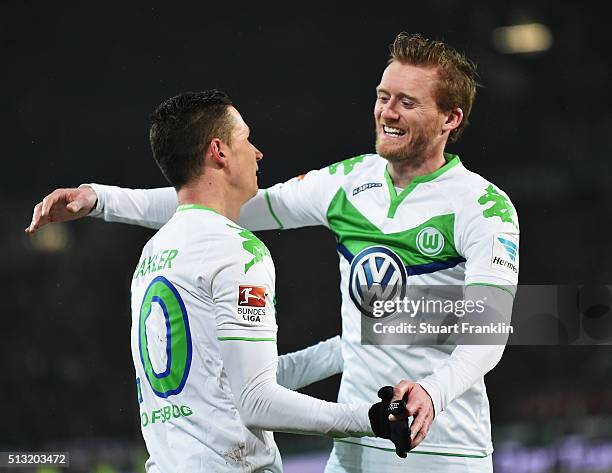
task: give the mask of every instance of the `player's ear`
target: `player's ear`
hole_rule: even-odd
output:
[[[446,120],[443,126],[442,131],[451,131],[455,129],[459,126],[462,121],[463,117],[463,112],[461,108],[456,107],[446,114]]]
[[[221,168],[227,166],[227,150],[225,144],[218,138],[213,138],[208,146],[207,155],[210,155],[213,163],[217,166]]]

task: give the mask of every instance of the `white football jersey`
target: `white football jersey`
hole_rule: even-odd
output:
[[[280,457],[271,432],[247,429],[241,420],[224,368],[219,346],[222,339],[242,339],[263,342],[275,341],[277,328],[273,306],[274,288],[274,267],[266,247],[250,232],[239,227],[225,217],[203,207],[182,205],[170,220],[146,245],[134,274],[131,291],[132,309],[131,343],[139,396],[141,429],[150,455],[146,471],[177,472],[208,471],[254,471],[265,466],[271,471],[282,471]]]
[[[377,155],[360,155],[263,190],[242,208],[240,223],[251,230],[325,225],[336,235],[341,277],[342,311],[342,350],[344,369],[338,400],[342,402],[357,402],[370,399],[382,385],[394,385],[401,379],[418,381],[432,396],[437,413],[428,435],[415,451],[452,455],[485,456],[492,452],[489,405],[483,377],[447,405],[431,377],[451,356],[454,346],[435,346],[361,345],[361,314],[370,310],[360,289],[370,284],[368,272],[358,270],[367,266],[371,255],[401,262],[396,284],[417,285],[495,285],[512,292],[518,281],[518,248],[519,230],[516,212],[507,195],[494,185],[464,167],[458,156],[445,154],[446,165],[429,175],[416,177],[411,184],[400,192],[394,187],[387,169],[387,161]],[[342,440],[359,444],[389,449],[393,447],[387,440],[365,437]]]

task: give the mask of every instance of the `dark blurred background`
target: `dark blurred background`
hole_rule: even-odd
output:
[[[166,186],[148,147],[148,114],[164,99],[183,91],[219,88],[228,92],[252,129],[252,140],[264,153],[259,182],[264,187],[336,161],[373,150],[373,93],[388,58],[388,45],[401,30],[448,41],[478,62],[481,86],[465,137],[448,150],[460,155],[465,165],[502,187],[512,198],[521,219],[521,284],[612,283],[609,212],[612,115],[609,21],[598,2],[484,1],[433,0],[425,2],[355,4],[194,2],[179,5],[144,3],[3,2],[0,11],[3,93],[0,97],[4,170],[1,174],[0,209],[3,223],[0,283],[4,311],[0,349],[2,376],[0,383],[0,451],[65,450],[73,454],[73,471],[140,471],[145,457],[139,427],[133,369],[129,346],[129,282],[143,245],[153,231],[90,219],[48,227],[35,238],[24,235],[34,205],[53,188],[96,182],[132,187]],[[509,347],[499,365],[486,377],[492,409],[496,472],[612,472],[612,351],[609,346],[559,347]],[[276,260],[280,352],[293,351],[340,332],[338,273],[334,237],[323,228],[261,233]],[[325,438],[276,435],[289,472],[317,471],[317,455],[325,457],[332,444]],[[334,401],[340,380],[338,376],[304,390],[308,393]],[[306,305],[300,296],[305,288],[314,295]]]

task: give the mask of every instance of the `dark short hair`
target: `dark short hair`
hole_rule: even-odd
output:
[[[435,90],[437,107],[442,111],[447,112],[458,106],[463,112],[463,119],[459,126],[449,134],[449,143],[457,141],[469,123],[469,118],[476,92],[477,82],[476,65],[462,53],[442,42],[428,39],[416,34],[401,32],[390,47],[390,56],[389,63],[396,61],[417,66],[429,66],[437,68],[439,79]]]
[[[177,190],[194,178],[200,175],[203,156],[212,139],[217,138],[229,144],[234,123],[228,109],[232,104],[228,95],[221,91],[215,89],[199,92],[187,92],[168,99],[161,103],[150,116],[150,142],[154,158],[165,177]]]

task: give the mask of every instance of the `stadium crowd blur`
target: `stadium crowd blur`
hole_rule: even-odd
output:
[[[1,277],[3,309],[0,451],[70,450],[75,471],[129,471],[144,460],[129,340],[129,288],[132,271],[151,230],[90,220],[48,227],[33,238],[23,234],[35,203],[52,189],[91,181],[133,187],[166,186],[148,148],[148,114],[164,99],[182,91],[218,87],[229,92],[252,129],[252,141],[264,152],[259,182],[262,187],[351,156],[373,151],[373,92],[387,59],[387,46],[400,30],[446,40],[478,62],[481,86],[465,137],[448,149],[460,155],[467,167],[494,181],[512,197],[521,222],[521,284],[612,284],[612,251],[609,241],[611,189],[608,156],[612,155],[612,104],[608,20],[595,2],[461,2],[457,0],[436,0],[400,6],[346,4],[318,9],[308,4],[275,7],[207,5],[203,2],[176,6],[12,2],[1,6],[0,35],[4,63],[2,105],[3,163],[0,206],[3,223]],[[486,378],[492,409],[496,472],[612,471],[612,359],[609,302],[605,297],[599,309],[589,314],[598,336],[582,347],[509,346],[500,364]],[[318,228],[261,234],[276,261],[280,352],[293,351],[340,332],[337,262],[334,239],[326,230]],[[328,440],[277,435],[282,453],[288,455],[331,448]],[[309,394],[335,400],[339,376],[306,389]]]

